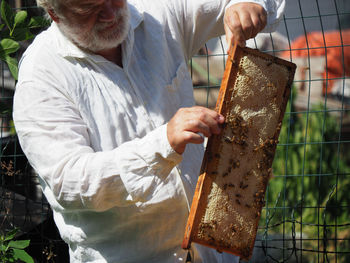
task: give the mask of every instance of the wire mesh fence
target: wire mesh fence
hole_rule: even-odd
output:
[[[285,14],[276,32],[271,34],[260,34],[254,39],[247,42],[247,46],[263,51],[293,62],[298,66],[291,95],[283,123],[273,167],[274,178],[271,179],[266,195],[266,205],[263,210],[253,256],[250,262],[350,262],[350,150],[350,2],[346,0],[288,0]],[[20,238],[32,240],[28,251],[37,262],[68,262],[67,247],[60,238],[52,219],[50,208],[40,190],[35,172],[28,163],[18,143],[11,119],[11,108],[15,83],[5,63],[1,62],[0,72],[1,76],[1,122],[0,159],[1,165],[0,188],[0,235],[15,227],[20,229]],[[209,41],[189,63],[189,70],[193,78],[195,100],[198,105],[214,107],[225,65],[227,48],[224,37]],[[35,5],[35,0],[9,2],[14,10],[27,10],[30,16],[41,14]],[[31,41],[25,41],[18,53],[18,57]]]

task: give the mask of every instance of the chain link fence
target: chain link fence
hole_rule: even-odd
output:
[[[283,123],[273,167],[274,178],[270,181],[266,196],[266,205],[263,210],[253,256],[251,262],[350,262],[350,147],[350,2],[346,0],[287,0],[286,12],[276,32],[271,34],[260,34],[254,39],[247,42],[248,46],[293,62],[298,65],[292,92]],[[31,239],[30,246],[25,250],[38,262],[68,262],[67,246],[60,238],[52,219],[52,213],[38,185],[38,181],[35,173],[28,163],[18,143],[11,119],[11,111],[15,82],[6,64],[2,61],[0,65],[1,88],[0,97],[1,115],[0,122],[0,161],[1,165],[0,184],[0,236],[17,227],[20,231],[18,239]],[[193,79],[195,99],[198,105],[214,107],[225,65],[227,48],[225,38],[221,37],[209,41],[189,63],[189,69]],[[9,1],[14,10],[27,10],[29,16],[43,15],[36,7],[34,0],[28,1]],[[17,53],[18,59],[30,41],[21,42],[21,48]]]

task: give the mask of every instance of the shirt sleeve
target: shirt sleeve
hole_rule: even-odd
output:
[[[223,0],[220,1],[216,0],[196,0],[186,1],[178,0],[176,1],[170,1],[172,6],[171,8],[172,12],[171,16],[176,18],[179,36],[176,36],[182,43],[185,54],[187,59],[191,58],[209,39],[223,35],[224,31],[223,19],[226,8],[232,5],[243,2],[252,2],[257,3],[263,6],[267,12],[268,17],[266,26],[262,32],[271,32],[276,29],[277,26],[283,15],[285,4],[285,0]]]
[[[30,163],[44,182],[44,187],[43,191],[53,198],[50,203],[57,210],[86,210],[103,211],[116,206],[126,206],[150,200],[156,193],[158,188],[167,177],[173,168],[181,161],[182,157],[173,150],[167,140],[166,125],[160,126],[142,138],[138,138],[125,143],[110,151],[96,152],[90,147],[89,134],[86,126],[74,104],[65,94],[54,88],[52,83],[48,78],[45,83],[24,82],[17,85],[14,100],[14,122],[21,146]]]

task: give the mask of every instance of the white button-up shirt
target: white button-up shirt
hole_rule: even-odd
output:
[[[166,132],[166,124],[179,108],[194,105],[192,85],[186,62],[208,39],[223,34],[223,14],[229,0],[173,0],[169,1],[153,0],[128,0],[131,14],[131,25],[127,38],[122,44],[123,68],[97,55],[86,53],[70,42],[60,31],[55,23],[46,31],[37,36],[22,58],[14,102],[14,121],[21,145],[30,163],[39,175],[43,191],[53,210],[55,221],[62,237],[69,245],[71,262],[182,262],[185,254],[181,247],[185,226],[203,155],[203,145],[188,145],[182,156],[176,153],[168,143]],[[225,254],[218,254],[215,250],[193,245],[195,262],[238,262],[238,258]],[[269,13],[267,30],[271,29],[281,16],[284,5],[283,1],[255,0],[263,5]]]

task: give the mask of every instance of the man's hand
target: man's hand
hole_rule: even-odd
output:
[[[237,3],[227,8],[224,18],[224,24],[226,36],[226,40],[229,47],[235,42],[239,45],[243,47],[245,46],[245,41],[256,36],[266,25],[267,21],[267,14],[263,7],[258,4],[254,3]]]
[[[189,143],[199,144],[203,143],[204,139],[199,133],[203,134],[204,136],[209,137],[213,134],[218,134],[221,132],[220,125],[224,123],[224,117],[216,112],[204,107],[197,106],[189,108],[180,108],[177,112],[169,122],[167,126],[167,134],[168,140],[173,149],[178,153],[181,154],[185,151],[186,145]]]

